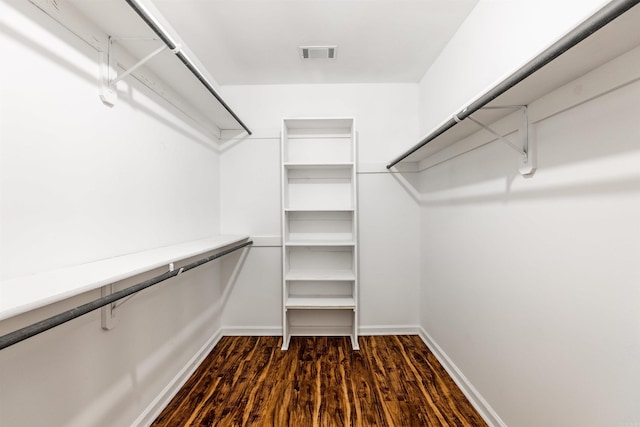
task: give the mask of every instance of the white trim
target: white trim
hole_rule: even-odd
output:
[[[463,393],[489,426],[494,427],[508,427],[491,407],[488,403],[444,351],[422,327],[418,327],[420,337],[461,390]]]
[[[360,326],[358,332],[359,336],[392,335],[421,335],[421,328],[416,325],[371,325],[369,326]],[[222,336],[282,336],[282,328],[278,326],[228,326],[221,329]]]
[[[361,326],[359,329],[359,336],[370,336],[393,335],[420,335],[420,327],[416,325],[369,325],[367,326]]]
[[[175,376],[159,394],[138,417],[132,424],[132,426],[148,426],[159,416],[162,411],[185,384],[190,377],[200,365],[217,344],[223,336],[222,329],[219,329]]]
[[[279,326],[233,326],[231,327],[223,327],[221,331],[223,336],[282,336],[282,328]]]

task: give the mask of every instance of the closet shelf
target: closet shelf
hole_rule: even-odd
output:
[[[3,281],[0,284],[0,320],[6,319],[122,280],[163,266],[168,268],[169,264],[221,249],[233,244],[248,240],[249,236],[217,236],[211,238],[115,257],[93,262]]]
[[[291,270],[286,273],[285,278],[286,281],[353,281],[357,278],[352,270],[333,270],[329,271],[317,270]]]
[[[355,246],[355,241],[351,240],[317,240],[309,239],[307,240],[288,240],[284,243],[288,246],[314,247],[318,247],[320,246],[325,247],[338,246],[345,246],[350,247]]]
[[[289,296],[286,301],[285,307],[288,309],[349,309],[353,310],[355,307],[355,300],[351,297],[338,296],[334,297],[330,296],[306,296],[302,297],[294,296]]]
[[[355,164],[352,162],[342,162],[310,163],[300,163],[288,162],[284,163],[284,167],[288,169],[321,169],[332,168],[337,169],[341,168],[348,169],[352,168]]]
[[[387,170],[400,163],[417,163],[480,130],[478,124],[466,119],[472,116],[484,123],[494,123],[512,113],[512,109],[501,107],[527,106],[533,101],[559,88],[640,44],[640,33],[637,28],[640,17],[640,0],[613,0],[593,15],[499,83],[468,103],[456,113],[413,146],[388,163]]]
[[[285,208],[284,211],[287,212],[353,212],[355,208],[339,208],[341,207],[331,208],[324,207],[314,208],[306,207],[304,208]]]

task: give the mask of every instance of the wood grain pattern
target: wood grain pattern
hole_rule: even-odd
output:
[[[349,339],[341,337],[293,337],[288,351],[280,351],[280,337],[224,337],[152,425],[157,426],[294,426],[298,427],[343,426],[487,426],[482,419],[418,336],[373,336],[360,338],[361,351],[352,351]]]

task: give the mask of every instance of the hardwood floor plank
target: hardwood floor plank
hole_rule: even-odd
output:
[[[480,427],[487,426],[418,336],[376,336],[360,338],[361,351],[353,351],[347,337],[293,337],[288,351],[280,351],[280,337],[223,337],[152,425],[157,426],[294,426],[298,427],[371,426],[449,426]]]
[[[374,380],[368,363],[364,356],[364,350],[356,352],[351,352],[349,359],[351,369],[350,378],[351,387],[354,397],[355,416],[354,425],[359,426],[386,426],[384,411],[381,411],[383,407],[379,400],[375,389]]]

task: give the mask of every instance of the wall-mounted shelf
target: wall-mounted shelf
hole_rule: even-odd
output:
[[[114,103],[117,96],[117,87],[112,87],[108,81],[115,81],[118,75],[135,66],[141,59],[152,56],[143,66],[135,70],[131,75],[220,138],[222,130],[242,130],[252,133],[246,125],[223,98],[214,79],[203,65],[170,25],[170,17],[164,18],[149,0],[121,0],[105,2],[89,2],[81,0],[70,0],[63,2],[53,2],[46,0],[29,0],[35,5],[91,46],[104,58],[100,68],[103,81],[108,80],[101,87],[103,101]],[[110,63],[114,74],[106,77]],[[164,44],[167,48],[159,51]]]
[[[465,105],[442,124],[424,137],[420,142],[390,161],[387,167],[389,169],[400,163],[418,163],[418,170],[424,169],[422,163],[431,156],[480,130],[479,124],[467,119],[471,116],[485,124],[493,124],[511,114],[513,110],[496,107],[515,106],[525,106],[630,50],[640,44],[640,13],[639,0],[613,0],[595,14],[541,53],[532,59],[505,79]]]
[[[282,157],[283,301],[283,351],[288,348],[291,335],[351,335],[353,348],[358,350],[357,325],[358,278],[357,249],[357,195],[355,153],[355,129],[353,119],[284,119],[282,131]]]
[[[215,251],[236,243],[248,240],[248,236],[219,236],[126,255],[60,269],[7,280],[0,282],[0,320],[5,319],[111,284],[163,266],[169,269],[169,265],[189,258]]]

